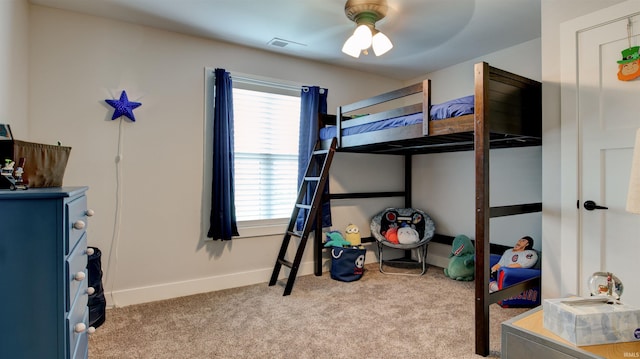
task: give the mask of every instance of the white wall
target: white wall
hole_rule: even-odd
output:
[[[429,73],[409,81],[405,84],[413,83],[427,78],[431,80],[432,90],[432,103],[436,104],[452,99],[464,96],[473,95],[474,85],[474,64],[482,61],[487,62],[492,66],[530,78],[537,81],[541,81],[541,64],[540,60],[541,44],[541,39],[538,38],[518,45],[500,50],[474,59],[450,66],[450,67]]]
[[[215,67],[308,85],[319,85],[329,89],[329,109],[339,104],[398,87],[400,82],[373,75],[141,26],[37,6],[30,6],[30,117],[30,141],[46,143],[61,143],[73,147],[63,185],[89,185],[88,204],[96,213],[88,226],[89,244],[102,250],[102,262],[106,273],[104,279],[109,304],[124,305],[268,281],[282,238],[278,236],[236,239],[228,242],[206,241],[208,210],[204,204],[207,183],[203,183],[204,130],[204,67]],[[126,90],[130,100],[143,103],[134,111],[136,122],[110,119],[113,111],[103,100],[119,97],[121,90]],[[309,245],[301,274],[311,273],[311,250]],[[357,210],[345,218],[370,216],[369,210]],[[338,156],[335,168],[345,167],[345,162]],[[120,147],[122,160],[118,166],[115,159]]]
[[[28,41],[28,4],[26,0],[6,0],[0,2],[0,55],[0,102],[0,124],[10,124],[14,136],[18,139],[25,139],[28,135]]]

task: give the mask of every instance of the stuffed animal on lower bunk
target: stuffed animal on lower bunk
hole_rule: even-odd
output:
[[[470,239],[464,235],[459,235],[454,238],[452,245],[452,250],[449,256],[449,262],[448,267],[444,269],[444,274],[449,278],[460,281],[472,281],[474,278],[475,249]]]

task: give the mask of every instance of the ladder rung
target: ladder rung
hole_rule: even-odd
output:
[[[307,181],[320,181],[321,177],[304,177],[304,180]]]
[[[283,259],[278,259],[278,262],[283,265],[287,267],[291,268],[293,267],[293,263],[287,260]]]
[[[328,150],[316,150],[312,152],[312,155],[324,155],[328,153],[330,151]]]
[[[306,209],[310,209],[313,207],[310,205],[298,204],[297,202],[296,206],[297,208]]]
[[[291,237],[292,236],[300,238],[302,237],[302,233],[301,232],[293,231],[287,231],[287,235],[288,233]]]

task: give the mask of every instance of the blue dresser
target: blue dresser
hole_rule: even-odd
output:
[[[14,191],[0,190],[0,334],[0,358],[24,359],[47,359],[88,358],[88,334],[94,329],[88,327],[88,295],[92,293],[92,288],[88,288],[87,269],[87,218],[93,214],[87,207],[86,187],[58,187],[54,188],[36,188]]]

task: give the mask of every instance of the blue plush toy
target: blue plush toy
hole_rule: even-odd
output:
[[[472,281],[474,278],[474,272],[475,250],[471,241],[466,235],[459,235],[454,238],[452,245],[452,250],[449,256],[450,260],[447,268],[443,269],[446,276],[459,281]]]

